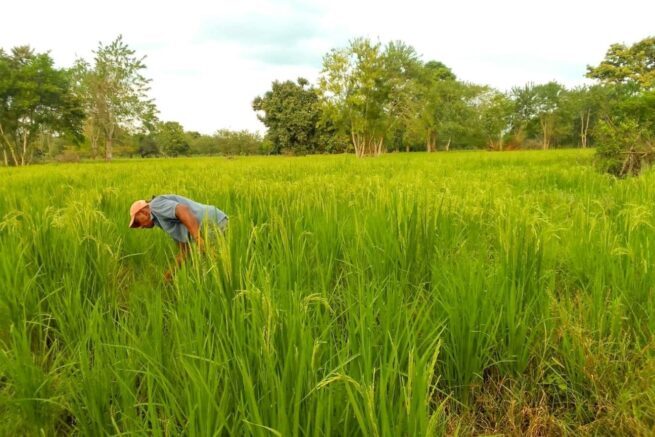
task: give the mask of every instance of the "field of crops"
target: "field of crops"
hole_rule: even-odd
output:
[[[486,433],[548,435],[566,433],[645,435],[655,431],[655,170],[635,179],[618,181],[594,172],[591,153],[576,151],[551,152],[400,154],[364,159],[347,156],[170,159],[37,166],[0,171],[0,435],[108,434],[193,435],[332,435],[403,436]],[[196,254],[168,286],[161,281],[176,248],[163,231],[127,229],[131,201],[173,192],[216,205],[230,216],[230,231],[204,255]]]

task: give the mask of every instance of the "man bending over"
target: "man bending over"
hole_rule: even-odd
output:
[[[227,215],[216,207],[199,203],[185,197],[173,194],[154,196],[150,201],[138,200],[131,205],[130,212],[130,228],[152,228],[156,226],[164,230],[177,242],[179,249],[176,259],[176,268],[182,264],[189,253],[190,243],[194,242],[201,251],[204,243],[200,230],[202,226],[217,227],[221,232],[225,231],[228,221]],[[174,270],[170,270],[165,273],[165,281],[171,281]]]

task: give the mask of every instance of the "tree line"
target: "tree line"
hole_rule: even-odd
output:
[[[149,97],[151,79],[146,77],[145,57],[138,56],[120,36],[108,44],[99,43],[90,61],[80,58],[69,68],[57,68],[49,53],[37,53],[28,46],[15,47],[8,52],[0,49],[0,146],[2,163],[6,166],[24,165],[47,158],[75,161],[81,157],[112,159],[116,153],[122,156],[173,156],[195,154],[258,154],[267,152],[267,146],[259,132],[219,130],[212,136],[185,130],[179,122],[159,120],[155,101]]]
[[[596,80],[594,84],[568,88],[554,81],[542,84],[528,83],[503,92],[490,87],[459,80],[450,68],[436,60],[423,61],[412,46],[398,40],[383,44],[364,38],[355,39],[345,47],[332,50],[324,56],[322,69],[314,87],[306,80],[274,82],[270,91],[254,99],[253,108],[268,129],[267,137],[275,150],[301,153],[351,151],[358,155],[377,155],[386,151],[472,149],[509,150],[521,148],[586,147],[601,145],[626,146],[615,144],[625,131],[634,132],[632,145],[651,144],[655,131],[655,38],[649,37],[631,46],[614,43],[598,66],[588,66],[586,77]]]
[[[596,147],[604,169],[616,174],[636,173],[652,148],[655,135],[655,37],[648,37],[630,46],[614,43],[597,66],[588,66],[586,75],[594,84],[568,88],[554,81],[541,84],[529,83],[504,91],[460,80],[448,66],[437,60],[424,61],[413,47],[399,40],[384,44],[365,38],[354,39],[345,47],[333,49],[323,56],[322,70],[313,85],[305,77],[294,81],[274,81],[270,90],[254,99],[251,105],[268,131],[264,137],[254,132],[219,130],[213,136],[186,131],[179,122],[159,120],[155,102],[149,96],[151,80],[146,76],[145,57],[137,55],[120,36],[108,44],[99,43],[91,60],[78,59],[71,68],[57,68],[48,53],[36,53],[29,46],[16,47],[8,52],[0,49],[0,148],[4,165],[24,165],[43,158],[84,156],[111,160],[115,154],[133,156],[173,156],[193,154],[292,154],[352,152],[359,156],[376,155],[390,151],[428,151],[462,149],[512,150],[521,148]]]

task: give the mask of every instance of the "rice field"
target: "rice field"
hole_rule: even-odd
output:
[[[204,158],[47,165],[0,170],[0,435],[96,435],[411,436],[491,434],[530,435],[648,435],[655,432],[655,170],[635,179],[616,180],[594,171],[590,151],[551,151],[547,152],[394,154],[364,160],[349,156]],[[177,248],[163,231],[127,229],[131,201],[173,192],[217,206],[230,216],[229,232],[203,255],[196,253],[168,286],[162,279]]]

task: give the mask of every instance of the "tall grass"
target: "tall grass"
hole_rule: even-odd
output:
[[[287,435],[431,435],[503,432],[518,434],[587,433],[649,434],[655,425],[654,356],[655,288],[655,173],[648,172],[638,179],[617,181],[593,172],[588,152],[472,153],[390,155],[361,161],[349,156],[330,157],[142,160],[0,169],[0,397],[0,434]],[[132,200],[170,191],[218,206],[230,215],[230,231],[204,255],[196,254],[167,287],[161,279],[175,248],[163,232],[127,229],[127,210]]]

